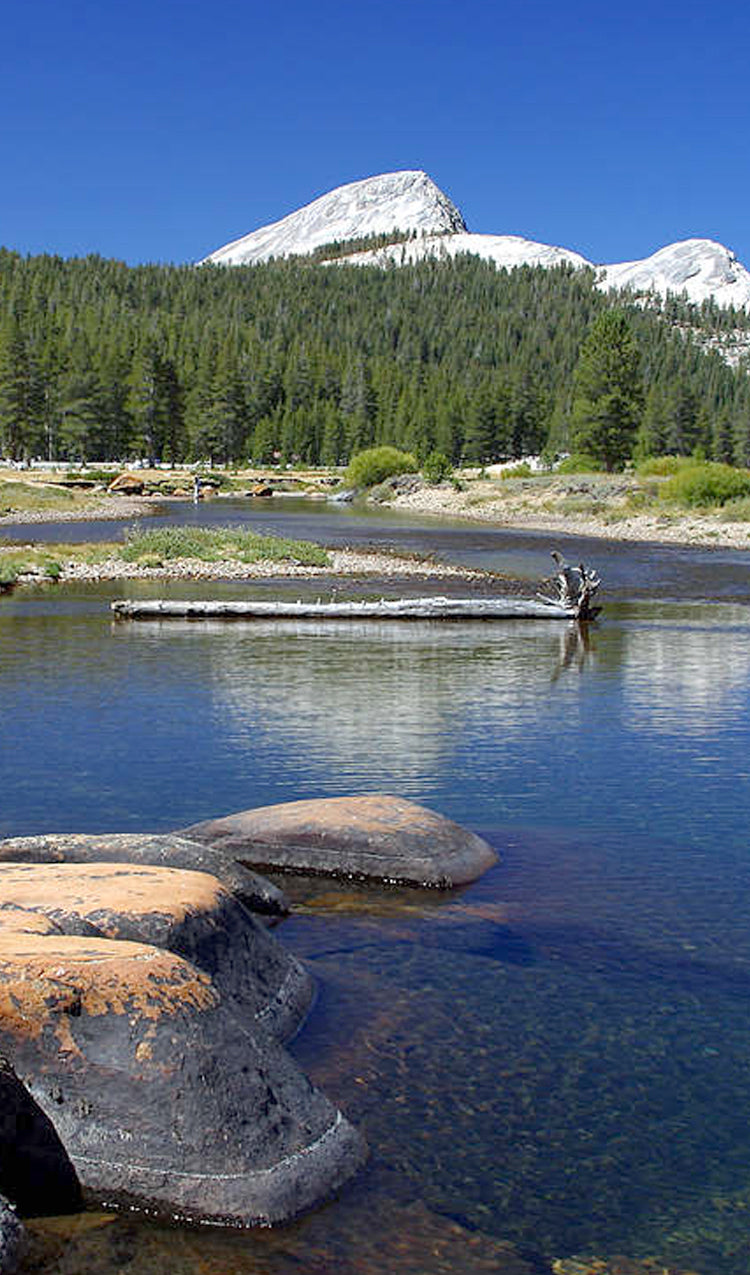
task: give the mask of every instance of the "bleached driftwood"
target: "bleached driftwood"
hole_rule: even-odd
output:
[[[444,597],[428,597],[392,600],[387,599],[358,601],[323,600],[286,602],[274,600],[225,601],[221,600],[119,600],[112,602],[111,609],[117,619],[292,619],[455,620],[533,618],[591,620],[602,608],[591,606],[591,600],[600,583],[598,575],[581,565],[577,568],[568,566],[556,550],[552,555],[558,567],[558,575],[549,584],[556,588],[556,596],[539,593],[536,598],[509,597],[452,599]]]
[[[596,570],[590,570],[581,562],[578,567],[570,567],[558,551],[554,550],[550,553],[558,568],[558,573],[553,582],[557,589],[557,596],[551,598],[542,594],[537,595],[541,600],[551,606],[574,612],[574,618],[581,620],[590,620],[600,613],[601,607],[592,605],[592,600],[601,582]]]
[[[118,600],[110,604],[114,615],[121,619],[214,618],[239,619],[339,619],[452,620],[542,618],[575,619],[575,611],[548,599],[543,600],[512,597],[489,599],[450,599],[443,597],[355,602],[338,601],[286,602],[265,600],[227,601]]]

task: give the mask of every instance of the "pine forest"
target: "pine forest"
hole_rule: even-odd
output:
[[[628,423],[633,450],[652,455],[701,452],[711,459],[750,465],[750,386],[747,363],[733,369],[708,345],[729,332],[750,330],[750,316],[705,303],[699,308],[673,298],[663,302],[608,297],[596,288],[593,271],[524,267],[508,272],[472,256],[382,269],[290,259],[250,267],[130,266],[97,257],[67,260],[49,255],[25,258],[3,249],[0,253],[0,455],[16,460],[121,461],[137,457],[166,462],[342,464],[360,449],[389,443],[423,458],[436,449],[456,463],[477,463],[571,449],[580,428],[580,397],[591,381],[591,333],[608,309],[626,317],[629,378]]]

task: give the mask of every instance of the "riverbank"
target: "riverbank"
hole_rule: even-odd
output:
[[[58,508],[17,509],[7,513],[0,513],[0,528],[5,525],[32,525],[54,521],[60,522],[116,521],[124,519],[136,518],[148,515],[157,503],[163,503],[164,498],[122,496],[112,495],[82,502],[69,508]]]
[[[544,531],[559,535],[750,550],[750,523],[726,521],[715,514],[658,507],[641,511],[629,505],[638,487],[624,479],[614,486],[615,494],[605,493],[606,476],[587,475],[545,481],[538,479],[521,480],[473,479],[460,491],[450,484],[422,487],[395,495],[387,506],[395,510],[445,519],[455,519],[492,524],[517,530]]]
[[[686,510],[658,502],[648,484],[634,475],[576,474],[539,474],[527,477],[504,477],[491,470],[457,470],[456,481],[430,486],[417,477],[385,496],[381,491],[376,502],[396,511],[443,519],[491,524],[501,528],[614,540],[742,549],[750,549],[750,522],[733,520],[718,511]],[[37,507],[17,507],[0,512],[0,541],[4,525],[29,525],[47,522],[95,522],[146,518],[158,506],[176,498],[165,493],[140,495],[54,491],[55,506],[48,504],[50,489],[39,481],[23,484],[40,497],[45,489],[44,503]],[[285,490],[293,481],[287,479],[274,495],[324,498],[330,491],[331,474],[314,473],[299,479],[296,491]],[[343,574],[361,570],[393,575],[390,557],[382,554],[380,566],[342,563],[335,569]],[[263,485],[260,471],[251,471],[237,479],[240,488]],[[186,564],[180,574],[206,578],[205,564],[199,569]],[[234,490],[225,493],[213,492],[206,497],[213,502],[246,492]],[[256,563],[252,573],[232,570],[233,579],[264,574]],[[124,578],[112,564],[106,578]],[[274,474],[265,487],[283,482]],[[226,563],[214,565],[227,574]],[[407,573],[416,573],[412,563]]]

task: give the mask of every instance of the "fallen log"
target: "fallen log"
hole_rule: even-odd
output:
[[[203,619],[214,618],[247,620],[279,618],[283,619],[392,620],[494,620],[525,618],[577,619],[575,607],[564,606],[553,600],[527,599],[513,597],[486,599],[452,599],[436,597],[432,598],[366,601],[304,601],[286,602],[271,600],[225,601],[217,600],[116,600],[111,603],[112,613],[119,619]]]

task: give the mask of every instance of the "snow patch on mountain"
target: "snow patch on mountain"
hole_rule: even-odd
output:
[[[636,291],[652,291],[662,295],[669,293],[686,294],[690,301],[699,303],[711,296],[722,306],[750,307],[750,273],[729,249],[712,240],[695,238],[670,244],[644,259],[604,266],[600,286],[607,289],[626,289]]]
[[[273,258],[308,254],[324,244],[393,232],[415,232],[430,235],[465,231],[465,224],[459,210],[424,172],[408,170],[376,176],[339,187],[279,221],[261,228],[215,251],[201,262],[235,265],[262,262]]]
[[[351,255],[339,260],[349,263],[385,266],[391,264],[403,265],[426,259],[449,259],[464,254],[471,254],[493,262],[499,268],[511,269],[524,265],[551,267],[566,263],[579,267],[589,266],[587,259],[572,251],[531,241],[518,236],[481,234],[457,232],[438,236],[430,236]]]

